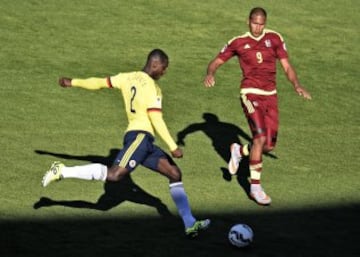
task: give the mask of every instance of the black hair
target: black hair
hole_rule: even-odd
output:
[[[251,10],[249,15],[249,19],[251,19],[253,15],[260,15],[265,17],[266,19],[267,17],[267,12],[261,7],[256,7],[252,9]]]
[[[153,49],[148,55],[147,62],[148,64],[151,60],[155,59],[159,59],[162,63],[168,63],[169,61],[168,55],[162,50],[160,49]]]

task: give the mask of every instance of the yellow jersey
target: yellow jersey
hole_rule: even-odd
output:
[[[132,131],[137,130],[149,132],[150,134],[155,135],[154,129],[167,144],[171,151],[175,150],[178,146],[172,138],[162,117],[162,96],[160,87],[156,83],[148,74],[142,71],[136,71],[132,72],[127,72],[104,78],[72,79],[71,82],[72,86],[93,90],[104,88],[116,88],[121,90],[128,120],[128,125],[126,131]]]
[[[126,131],[137,130],[141,130],[146,131],[154,135],[154,130],[152,126],[151,121],[148,116],[148,110],[161,111],[162,107],[162,97],[161,90],[152,78],[148,74],[139,71],[139,72],[120,73],[109,78],[108,81],[109,86],[120,89],[122,93],[127,116],[129,123]]]

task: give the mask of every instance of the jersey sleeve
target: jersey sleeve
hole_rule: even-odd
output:
[[[168,146],[171,152],[177,149],[178,147],[177,145],[170,134],[170,133],[167,127],[163,118],[162,112],[160,111],[161,110],[157,111],[153,109],[148,111],[151,122],[153,125],[157,133],[161,138]]]
[[[121,89],[121,86],[125,83],[126,79],[125,73],[119,73],[119,74],[112,76],[106,78],[106,82],[108,87],[112,88],[116,88]]]
[[[71,85],[74,87],[78,87],[90,90],[96,90],[109,87],[108,83],[107,82],[107,78],[99,78],[91,77],[93,78],[81,79],[75,78],[71,80]]]
[[[159,87],[156,86],[151,88],[152,89],[151,92],[149,92],[148,96],[150,96],[146,99],[148,111],[151,110],[161,110],[162,108],[162,96],[161,91]]]
[[[147,96],[146,102],[147,106],[147,110],[150,121],[156,132],[160,137],[168,146],[171,152],[178,148],[177,144],[176,144],[171,135],[163,118],[162,111],[162,97],[161,90],[155,83],[151,83],[153,84],[147,88]]]
[[[280,59],[288,58],[288,55],[285,42],[284,41],[284,40],[280,34],[277,35],[276,44],[276,54],[279,60]]]
[[[222,48],[217,57],[224,61],[225,62],[231,58],[236,55],[236,51],[235,40],[231,40]]]

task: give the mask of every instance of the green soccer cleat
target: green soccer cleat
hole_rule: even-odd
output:
[[[190,238],[194,238],[194,237],[198,236],[200,230],[206,230],[209,226],[211,222],[210,219],[204,219],[206,220],[202,220],[196,221],[192,227],[186,228],[185,232],[186,236]]]
[[[58,181],[62,178],[61,175],[61,170],[64,166],[64,164],[58,161],[57,161],[53,163],[50,168],[45,174],[43,177],[42,182],[42,186],[45,187],[54,181]]]

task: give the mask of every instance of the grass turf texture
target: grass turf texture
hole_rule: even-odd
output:
[[[358,27],[359,9],[356,0],[334,1],[257,1],[256,5],[265,7],[269,13],[268,27],[282,33],[302,83],[313,94],[313,100],[307,103],[296,95],[280,70],[278,78],[281,118],[279,140],[274,156],[264,157],[263,185],[274,201],[271,207],[260,207],[248,199],[242,187],[244,176],[230,178],[222,172],[226,166],[228,142],[235,138],[245,142],[249,131],[238,102],[238,65],[235,58],[218,71],[216,87],[209,90],[201,86],[206,66],[228,39],[246,30],[245,20],[250,9],[255,6],[254,1],[222,2],[210,0],[205,2],[183,1],[77,1],[13,1],[0,3],[1,52],[0,74],[2,79],[0,90],[1,200],[0,208],[1,252],[3,256],[76,256],[120,255],[128,256],[359,256],[359,245],[351,242],[358,233],[359,194],[359,104],[358,69],[360,56]],[[94,92],[77,89],[63,89],[57,86],[57,78],[63,75],[74,77],[105,76],[120,72],[141,69],[146,55],[153,48],[163,48],[170,55],[170,67],[166,76],[159,81],[163,88],[165,118],[173,135],[187,128],[201,128],[185,134],[184,159],[177,161],[183,171],[183,179],[195,216],[213,219],[211,229],[196,240],[188,241],[183,236],[182,226],[170,197],[166,179],[139,167],[131,179],[116,187],[94,182],[66,180],[44,189],[39,186],[43,173],[54,160],[63,160],[68,166],[97,161],[109,162],[112,155],[111,149],[121,148],[123,131],[126,125],[122,102],[117,91],[106,90]],[[227,231],[234,223],[246,223],[254,229],[255,243],[250,249],[240,250],[230,247],[227,241]],[[114,193],[116,201],[108,211],[100,211],[105,205],[95,203],[103,193]],[[219,122],[203,127],[205,112],[217,118]],[[40,197],[50,198],[39,202]],[[158,138],[157,143],[165,147]]]

